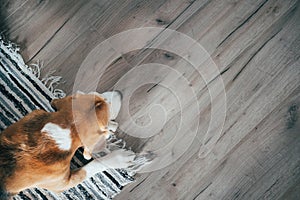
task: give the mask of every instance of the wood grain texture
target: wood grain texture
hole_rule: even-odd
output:
[[[162,169],[149,173],[140,174],[136,176],[137,181],[126,187],[115,199],[246,199],[299,199],[300,163],[300,125],[299,121],[300,77],[300,16],[299,1],[295,0],[183,0],[146,1],[142,0],[109,1],[105,0],[76,1],[72,0],[64,1],[8,1],[4,0],[1,9],[1,27],[10,39],[20,44],[23,55],[29,64],[41,59],[44,64],[42,74],[55,70],[55,74],[62,76],[65,82],[59,86],[69,94],[73,91],[74,81],[82,63],[88,54],[99,44],[117,33],[135,28],[147,27],[170,28],[185,34],[203,46],[220,71],[220,75],[213,77],[207,82],[201,75],[205,74],[210,66],[206,63],[195,67],[178,55],[161,49],[142,49],[129,52],[122,52],[119,44],[108,45],[109,52],[103,62],[109,65],[106,69],[98,68],[105,71],[96,89],[100,92],[112,89],[123,77],[137,66],[152,63],[162,64],[177,72],[189,83],[187,87],[181,86],[181,79],[161,69],[151,71],[151,75],[157,81],[140,86],[129,99],[130,119],[121,113],[117,119],[120,124],[119,137],[124,138],[132,149],[139,152],[163,147],[172,140],[182,116],[187,116],[186,131],[179,137],[181,141],[173,149],[172,154],[164,155],[163,161],[180,154],[191,133],[197,130],[197,135],[188,148],[174,163]],[[212,112],[212,101],[216,106],[223,107],[217,82],[220,77],[223,81],[226,93],[226,118],[222,132],[210,154],[203,158],[198,157],[203,136],[208,129]],[[166,124],[151,137],[141,138],[134,137],[128,134],[139,129],[131,125],[131,120],[142,126],[150,122],[148,112],[155,103],[164,106],[166,117]],[[179,40],[175,37],[170,37],[166,30],[151,36],[144,46],[161,47],[170,47]],[[163,86],[175,86],[179,96],[183,98],[188,88],[194,91],[196,102],[192,99],[185,99],[181,105],[172,92]],[[130,84],[118,87],[124,95],[128,94]],[[145,74],[130,81],[149,80],[150,74]],[[95,83],[95,79],[81,83],[88,89]],[[212,100],[208,90],[212,90],[217,94]],[[87,76],[93,77],[96,71],[87,71]],[[188,51],[186,56],[195,57],[194,52]],[[199,109],[193,109],[198,101]],[[99,57],[89,62],[96,62]],[[110,60],[113,56],[118,59]]]

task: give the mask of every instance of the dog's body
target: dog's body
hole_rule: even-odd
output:
[[[70,162],[76,150],[80,147],[84,147],[90,155],[97,142],[105,146],[106,136],[108,132],[107,127],[109,120],[109,104],[99,95],[91,94],[87,95],[81,94],[77,94],[65,98],[53,101],[52,104],[56,111],[51,113],[41,110],[37,110],[32,112],[16,123],[9,127],[0,134],[0,194],[4,200],[5,191],[11,194],[15,194],[26,188],[35,187],[39,187],[58,192],[65,190],[76,185],[95,174],[108,168],[124,168],[129,166],[134,157],[133,153],[121,149],[106,156],[101,160],[94,160],[79,170],[71,171],[70,166]]]

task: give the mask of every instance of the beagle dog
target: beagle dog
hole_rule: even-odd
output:
[[[100,159],[96,159],[79,169],[74,171],[70,170],[70,162],[76,150],[80,147],[84,147],[84,156],[90,159],[95,147],[102,148],[106,146],[105,141],[110,131],[108,126],[111,119],[115,118],[120,108],[120,94],[116,92],[101,95],[97,93],[87,94],[77,94],[60,99],[53,100],[51,103],[56,112],[47,112],[43,110],[35,110],[3,131],[0,135],[0,199],[4,199],[8,198],[8,194],[15,194],[27,188],[36,187],[44,188],[56,192],[60,192],[75,186],[81,182],[97,173],[105,170],[108,168],[125,168],[131,165],[135,157],[135,153],[123,149],[114,151]],[[109,97],[112,97],[116,103],[113,107],[107,102]]]

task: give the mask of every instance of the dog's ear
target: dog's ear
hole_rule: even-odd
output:
[[[57,111],[61,110],[61,109],[63,106],[64,105],[69,101],[71,97],[64,97],[66,98],[59,99],[55,99],[51,101],[51,106]]]
[[[98,122],[100,126],[107,126],[109,121],[109,107],[105,100],[101,98],[102,99],[98,98],[94,103],[94,107],[93,112],[95,112],[97,119]]]
[[[53,107],[55,110],[56,111],[60,110],[59,109],[59,103],[60,99],[53,99],[51,102],[52,109]]]

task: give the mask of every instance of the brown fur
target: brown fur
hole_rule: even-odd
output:
[[[58,111],[51,113],[40,110],[36,110],[29,114],[19,121],[9,127],[0,134],[0,181],[1,179],[0,190],[3,189],[11,193],[17,193],[25,188],[36,187],[40,187],[55,191],[60,191],[75,186],[85,178],[85,171],[81,170],[75,171],[70,171],[70,162],[76,150],[82,146],[92,149],[101,136],[106,133],[106,128],[109,118],[109,111],[108,106],[104,99],[98,96],[78,94],[54,101],[53,100],[52,105]],[[66,151],[59,149],[54,140],[45,133],[40,130],[49,122],[56,124],[65,129],[67,128],[71,130],[71,134],[72,142],[71,149]]]

